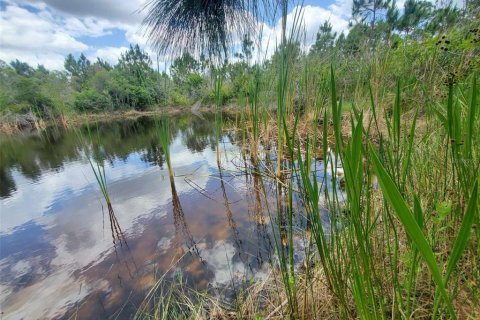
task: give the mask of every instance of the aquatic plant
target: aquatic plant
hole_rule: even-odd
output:
[[[119,223],[116,217],[110,197],[107,186],[107,181],[105,172],[105,168],[103,162],[96,161],[89,158],[89,163],[98,185],[100,189],[107,206],[108,213],[113,242],[115,244],[118,240],[121,246],[126,245],[127,243]]]
[[[162,120],[156,122],[156,129],[160,143],[167,165],[169,175],[170,179],[173,179],[174,175],[174,174],[171,162],[170,151],[170,139],[171,135],[169,121],[168,119],[160,119]]]
[[[88,160],[98,186],[99,186],[100,190],[107,207],[109,218],[112,239],[115,249],[116,247],[116,241],[120,242],[120,246],[124,245],[128,247],[128,245],[123,232],[114,211],[108,188],[107,180],[104,163],[104,159],[100,156],[96,156],[92,157],[88,156]],[[84,137],[77,132],[77,139],[88,149],[87,143],[93,144],[93,139],[92,132],[88,123],[86,124],[88,140],[85,140]],[[102,208],[103,211],[103,205]]]
[[[214,83],[215,89],[215,128],[216,150],[216,155],[218,166],[221,162],[220,151],[220,141],[222,137],[222,128],[223,120],[221,107],[222,105],[222,86],[224,74],[223,68],[216,70],[215,75]]]

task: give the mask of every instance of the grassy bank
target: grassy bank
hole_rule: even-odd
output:
[[[276,205],[269,209],[272,237],[276,251],[276,259],[267,278],[244,289],[233,305],[225,306],[213,297],[186,289],[181,283],[165,282],[170,299],[167,304],[159,302],[142,306],[138,318],[192,318],[323,319],[408,319],[412,318],[439,319],[477,319],[480,315],[480,242],[478,197],[480,142],[480,122],[479,91],[477,77],[478,61],[473,55],[478,48],[458,52],[458,56],[441,56],[437,49],[418,47],[412,50],[423,53],[422,61],[413,61],[407,48],[378,50],[354,61],[306,61],[291,59],[295,52],[287,44],[280,50],[275,73],[261,85],[250,87],[240,105],[238,126],[250,168],[266,167],[271,170],[251,171],[258,179],[272,181],[276,192]],[[296,268],[294,239],[299,236],[308,244],[302,269]],[[275,164],[264,162],[255,146],[263,145],[276,154]],[[312,164],[320,157],[329,174],[319,180],[312,170]],[[294,221],[299,214],[306,214],[308,227],[300,230]],[[271,97],[274,92],[277,105],[274,112],[259,92]],[[260,182],[256,187],[267,203],[264,183]],[[328,224],[321,218],[324,208],[329,212]],[[451,69],[465,69],[460,76],[449,73]],[[302,208],[293,205],[293,198],[301,198]],[[339,188],[328,189],[328,179]]]
[[[226,305],[221,298],[198,292],[184,286],[181,279],[160,279],[137,314],[137,318],[254,319],[355,319],[430,318],[443,319],[475,319],[480,316],[479,205],[480,127],[479,89],[476,74],[471,74],[464,83],[446,85],[444,98],[436,99],[422,111],[404,103],[403,97],[409,94],[409,88],[399,83],[392,93],[390,102],[379,106],[374,98],[353,104],[350,110],[343,110],[333,67],[329,76],[329,104],[303,113],[265,113],[266,121],[262,121],[255,110],[245,104],[236,128],[242,133],[245,156],[250,168],[271,167],[270,171],[252,171],[259,181],[254,186],[267,203],[264,181],[276,181],[277,206],[268,210],[277,254],[266,278],[243,288],[234,304]],[[267,145],[274,149],[278,140],[279,133],[284,141],[280,175],[273,164],[264,162],[255,148],[247,147],[258,144]],[[300,236],[308,245],[302,254],[306,257],[299,269],[294,263],[294,238]],[[320,154],[330,174],[319,181],[310,167]],[[306,229],[298,230],[294,217],[299,214],[306,214],[309,222]],[[329,225],[322,222],[320,210],[327,208],[330,213]],[[299,212],[292,204],[292,197],[300,197],[304,206]],[[327,178],[340,188],[331,190],[325,187]],[[277,117],[284,124],[278,126]],[[346,193],[346,201],[340,193]]]
[[[101,103],[104,110],[116,109],[115,101],[143,109],[145,101],[164,101],[160,92],[172,94],[171,101],[208,97],[216,106],[207,109],[215,112],[216,158],[222,184],[222,105],[232,97],[231,89],[235,87],[237,143],[241,145],[243,162],[259,201],[266,203],[275,255],[266,277],[258,282],[248,278],[234,301],[227,304],[222,298],[187,287],[181,278],[162,276],[152,286],[136,315],[140,319],[403,319],[479,319],[480,312],[480,218],[478,185],[480,181],[480,59],[478,11],[467,12],[452,25],[439,24],[433,32],[426,17],[415,26],[407,25],[412,19],[408,17],[396,25],[387,21],[382,25],[359,23],[345,36],[316,51],[302,52],[303,31],[301,9],[287,24],[288,1],[280,1],[280,43],[269,60],[252,64],[251,59],[241,58],[239,63],[226,63],[201,73],[201,65],[184,56],[177,61],[177,78],[149,70],[149,61],[134,67],[147,70],[151,80],[125,97],[118,92],[95,91],[105,73],[112,79],[120,72],[125,72],[133,83],[142,83],[124,62],[89,79],[78,77],[79,87],[75,102],[82,111],[94,110]],[[183,112],[189,109],[167,109],[160,111],[143,111],[96,114],[74,114],[70,120],[62,116],[61,124]],[[158,128],[158,141],[169,158],[168,125],[163,122]],[[176,215],[183,215],[172,178],[172,201]],[[99,184],[106,190],[101,166],[92,166]],[[312,167],[319,159],[327,172],[320,179]],[[295,242],[300,238],[306,244],[304,252],[296,252]],[[308,221],[305,226],[296,225],[296,218],[301,215]],[[266,192],[266,183],[274,191],[274,202]],[[176,164],[168,161],[169,173],[171,178]],[[305,256],[300,266],[294,261],[297,255]],[[263,157],[263,148],[274,158]],[[322,35],[333,37],[331,28]]]
[[[23,115],[14,115],[0,120],[0,134],[13,135],[20,133],[25,130],[41,130],[51,126],[55,126],[67,128],[71,126],[77,126],[87,123],[111,121],[123,119],[133,119],[145,116],[153,117],[164,116],[170,116],[188,113],[213,113],[216,106],[207,105],[200,106],[194,110],[190,107],[184,107],[180,106],[170,107],[153,108],[150,110],[142,111],[130,110],[126,111],[108,112],[86,113],[72,113],[68,115],[64,115],[51,119],[44,119],[31,115],[26,121]],[[239,113],[238,107],[232,105],[222,107],[222,112],[233,115]]]

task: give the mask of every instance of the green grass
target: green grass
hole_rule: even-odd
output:
[[[478,221],[478,177],[479,123],[475,120],[478,112],[476,76],[472,76],[470,89],[459,86],[450,87],[445,106],[435,104],[437,116],[428,120],[416,110],[407,110],[401,101],[406,90],[399,81],[394,92],[391,113],[381,109],[375,104],[372,91],[367,96],[371,104],[359,110],[354,102],[346,112],[342,100],[337,98],[335,71],[332,65],[330,76],[330,110],[317,111],[312,121],[316,124],[323,111],[323,123],[331,123],[331,133],[326,125],[321,130],[322,138],[317,141],[317,135],[302,138],[297,125],[305,120],[280,108],[277,112],[281,140],[288,159],[296,160],[296,169],[291,161],[282,161],[283,175],[277,177],[277,225],[279,238],[274,235],[285,299],[288,303],[283,314],[292,318],[321,317],[314,311],[322,307],[315,304],[315,280],[325,282],[332,306],[339,318],[383,319],[427,316],[434,318],[460,318],[465,316],[455,303],[459,290],[468,290],[470,304],[477,304],[472,311],[478,313],[478,286],[474,279],[480,267],[476,258],[479,237],[472,229]],[[292,238],[295,214],[292,203],[293,194],[298,192],[303,199],[318,260],[316,270],[321,272],[323,280],[317,280],[301,277],[293,271],[293,249]],[[337,179],[337,166],[332,159],[339,159],[344,171],[344,183],[348,201],[343,204],[336,191],[331,195],[326,194],[327,206],[332,213],[330,229],[335,231],[328,234],[320,217],[319,197],[321,188],[310,168],[313,159],[312,146],[321,145],[327,155],[327,146],[333,146],[334,157],[325,157],[324,162],[331,163],[331,176],[335,184]],[[437,217],[438,203],[442,203],[448,199],[457,199],[452,209],[443,220]],[[468,288],[458,286],[458,277],[468,278],[474,283]],[[467,274],[460,274],[467,264],[473,267]],[[417,134],[420,120],[426,131]],[[292,188],[296,179],[301,181],[296,190]],[[373,181],[378,181],[379,190],[372,188]],[[371,117],[366,121],[363,113],[371,113]],[[370,139],[373,135],[377,137],[374,144]],[[346,126],[346,115],[351,118]]]
[[[426,83],[405,72],[397,74],[402,65],[395,60],[401,58],[390,50],[378,51],[366,57],[333,65],[330,58],[321,60],[314,70],[307,70],[308,60],[299,68],[289,47],[301,39],[302,10],[294,17],[291,29],[287,29],[287,2],[282,0],[281,40],[273,73],[257,77],[241,101],[240,129],[243,160],[252,159],[255,177],[267,180],[275,195],[275,208],[268,208],[276,257],[271,267],[276,276],[272,283],[257,296],[238,297],[236,312],[246,318],[275,316],[296,319],[408,319],[415,318],[438,319],[474,318],[480,316],[480,237],[478,199],[480,159],[480,130],[477,74],[470,72],[456,84],[443,85],[440,80],[442,71],[432,69],[439,58],[436,52],[422,57],[426,73],[432,83]],[[294,234],[301,231],[310,242],[303,272],[295,271]],[[215,77],[217,158],[220,172],[219,148],[222,120],[220,115],[222,74]],[[276,146],[276,164],[260,156],[260,149],[248,147],[253,143]],[[320,181],[312,170],[318,150],[322,150],[324,167],[328,171]],[[302,112],[295,108],[295,86],[298,79],[301,83],[300,90],[306,97]],[[306,229],[300,230],[295,218],[305,213],[308,220]],[[266,295],[275,307],[266,308],[258,302]],[[330,211],[330,223],[326,224],[322,216],[322,208]],[[270,102],[264,95],[271,94],[277,108],[270,110]],[[326,189],[329,179],[338,188]],[[263,186],[263,197],[266,204],[268,197]],[[269,168],[261,173],[259,167]]]
[[[171,180],[174,176],[173,168],[172,166],[170,154],[170,145],[171,133],[170,128],[169,119],[165,118],[156,122],[156,129],[161,147],[166,160],[169,176]]]
[[[100,189],[102,197],[107,207],[112,239],[115,250],[118,242],[122,248],[124,246],[128,247],[128,245],[121,227],[116,216],[113,206],[108,187],[107,178],[104,162],[105,155],[101,155],[98,151],[95,155],[95,145],[94,138],[92,135],[92,131],[89,125],[87,123],[87,141],[81,134],[77,133],[77,139],[79,139],[81,143],[85,145],[85,150],[92,149],[94,152],[94,156],[88,155],[88,159],[92,173],[93,173],[97,184]],[[102,206],[102,212],[103,210],[103,204]]]

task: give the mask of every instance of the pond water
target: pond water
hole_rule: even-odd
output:
[[[174,178],[169,179],[165,156],[160,146],[154,118],[114,121],[66,130],[52,128],[29,135],[0,138],[0,308],[4,319],[68,318],[74,313],[78,319],[131,318],[157,278],[165,274],[181,274],[184,282],[193,289],[223,292],[264,276],[273,258],[275,244],[271,234],[272,226],[277,224],[278,199],[273,182],[254,174],[248,149],[241,146],[241,136],[229,128],[227,119],[220,145],[220,163],[217,158],[213,116],[183,115],[169,119],[172,133],[170,149]],[[96,159],[104,164],[109,193],[122,238],[116,240],[109,213],[88,159]],[[300,201],[296,201],[296,224],[300,230],[305,223]],[[262,170],[267,170],[269,151],[262,154]]]

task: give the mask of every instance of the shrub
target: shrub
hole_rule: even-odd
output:
[[[149,92],[146,88],[137,86],[133,88],[134,94],[134,98],[135,102],[134,102],[133,106],[135,110],[142,111],[146,110],[149,105],[151,104],[151,100],[152,100]]]
[[[112,109],[112,102],[110,97],[95,90],[90,88],[82,91],[77,95],[74,103],[75,109],[82,111],[98,111],[106,109]]]
[[[175,90],[175,91],[172,92],[171,97],[173,105],[178,105],[183,106],[188,104],[188,101],[186,97],[181,93]]]

